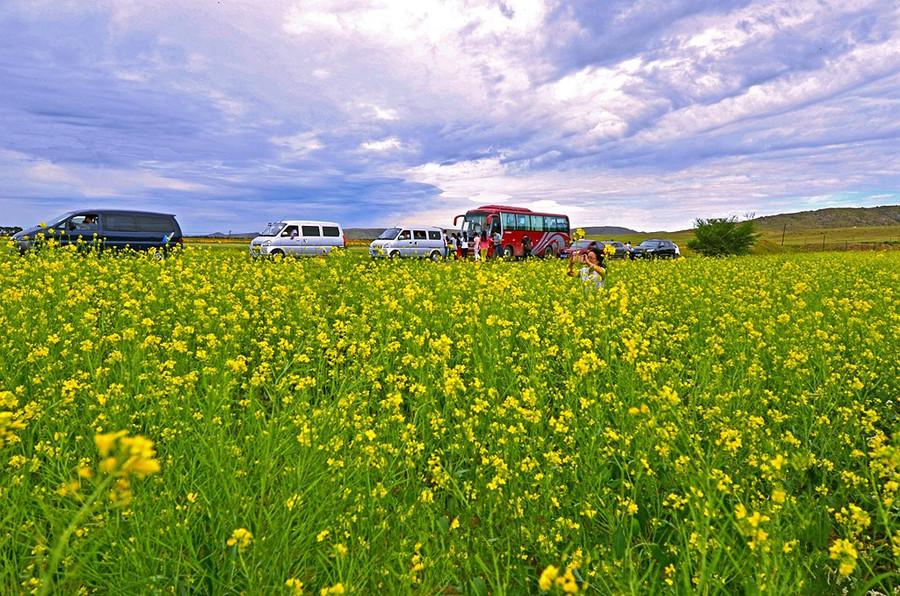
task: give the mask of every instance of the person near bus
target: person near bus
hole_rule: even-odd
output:
[[[474,255],[474,260],[479,262],[481,254],[481,234],[475,234],[474,239],[473,245]]]
[[[489,252],[492,244],[488,235],[487,231],[483,231],[481,237],[481,241],[480,245],[482,253],[481,256],[482,261],[486,260],[489,256]]]
[[[497,258],[503,256],[502,243],[502,236],[499,227],[495,227],[493,234],[493,246],[494,256]]]
[[[526,258],[530,257],[531,255],[532,246],[530,236],[524,236],[522,241],[523,249],[523,257]]]

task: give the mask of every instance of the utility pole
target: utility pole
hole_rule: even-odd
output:
[[[781,246],[783,249],[785,237],[786,227],[787,224],[785,223],[783,228],[783,232],[781,242]]]

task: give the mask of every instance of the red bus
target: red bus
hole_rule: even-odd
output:
[[[489,240],[496,231],[501,233],[503,253],[505,257],[521,256],[525,255],[525,245],[530,243],[530,251],[532,255],[545,257],[558,255],[561,250],[569,245],[570,239],[569,219],[566,215],[535,212],[525,208],[497,205],[487,205],[470,210],[464,215],[458,215],[454,220],[454,226],[463,217],[461,229],[463,237],[470,245],[475,235],[485,233]]]

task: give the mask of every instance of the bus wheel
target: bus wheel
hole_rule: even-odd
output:
[[[503,256],[507,259],[512,259],[514,256],[514,249],[512,245],[507,245],[504,250]]]
[[[555,254],[552,247],[549,247],[544,250],[543,254],[543,258],[552,258],[556,255]]]

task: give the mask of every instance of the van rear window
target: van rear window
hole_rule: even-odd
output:
[[[339,228],[332,226],[322,226],[322,235],[326,237],[339,237],[340,233]]]
[[[302,232],[303,236],[308,237],[313,236],[315,237],[320,236],[320,231],[318,226],[314,226],[302,225]]]
[[[431,240],[440,240],[441,238],[441,233],[437,231],[428,231],[428,238]]]
[[[413,232],[415,240],[426,239],[426,232],[421,230],[414,230]]]

